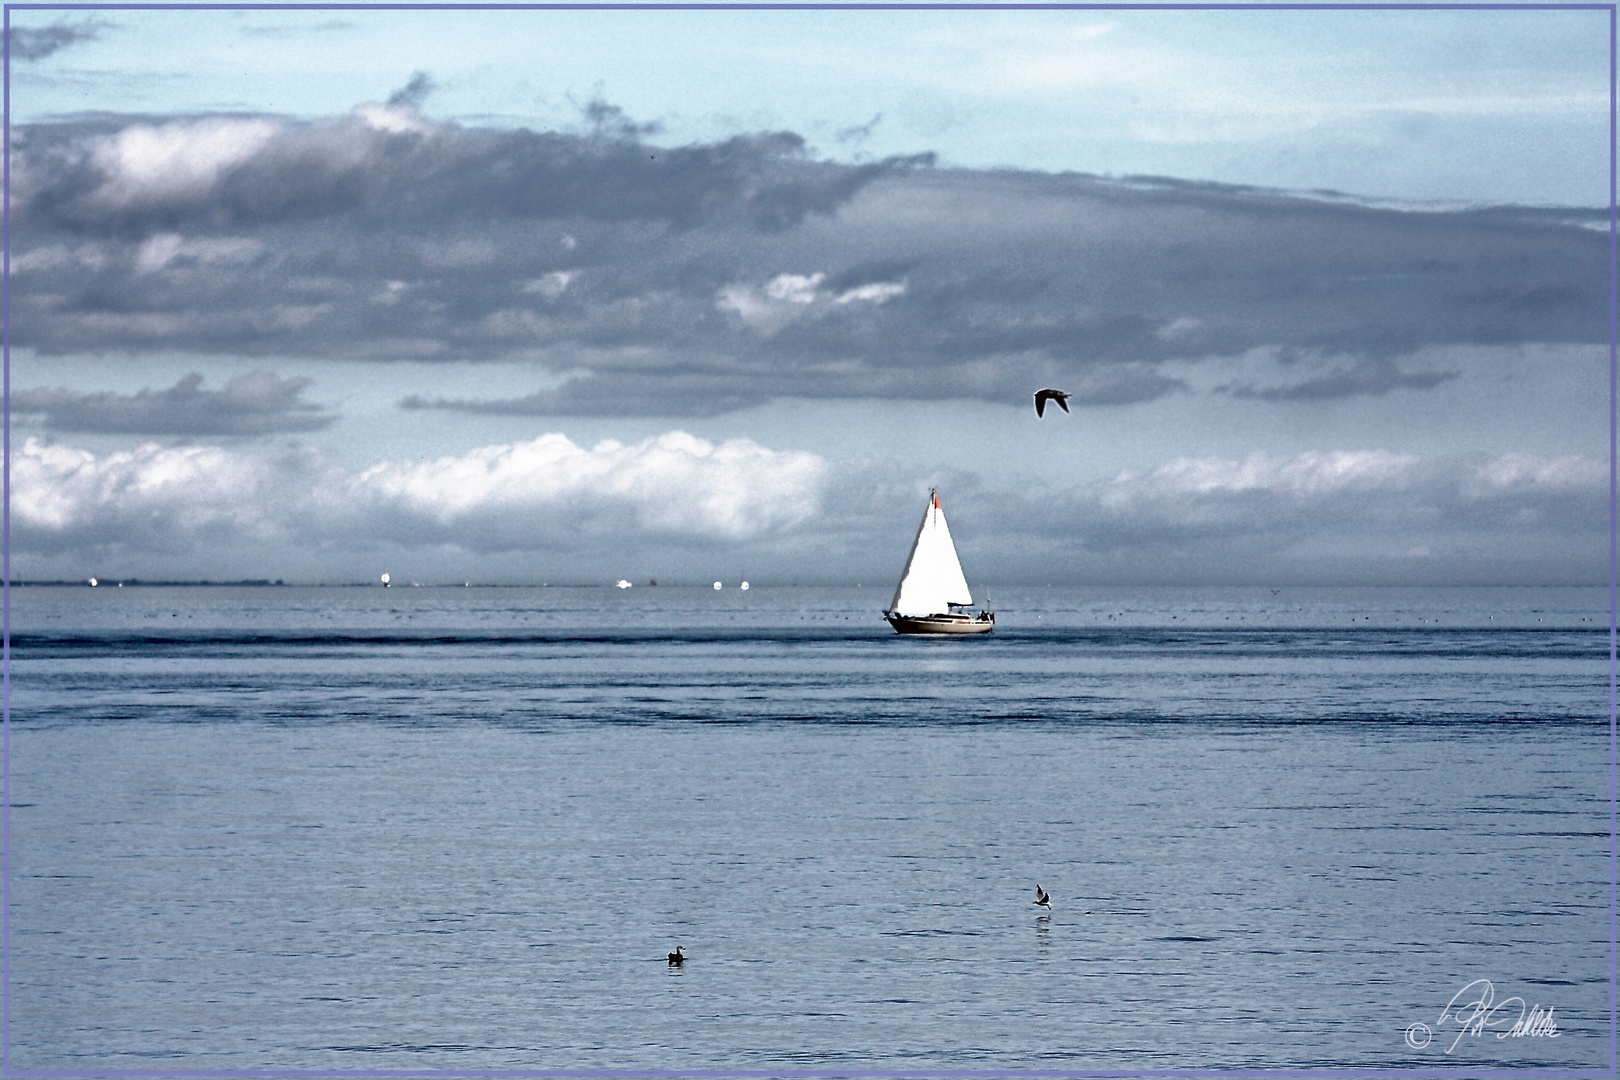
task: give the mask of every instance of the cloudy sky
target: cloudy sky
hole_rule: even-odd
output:
[[[939,487],[974,585],[1056,582],[1604,582],[1607,530],[1608,24],[1605,12],[880,11],[168,12],[12,12],[12,556],[18,578],[281,578],[291,581],[636,581],[885,582],[897,576],[929,486]],[[1033,415],[1031,392],[1046,385],[1072,391],[1073,414]]]

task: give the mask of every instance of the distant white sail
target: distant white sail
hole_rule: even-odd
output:
[[[951,605],[971,605],[973,601],[964,575],[937,495],[931,495],[903,575],[889,609],[896,614],[923,615],[948,613]]]

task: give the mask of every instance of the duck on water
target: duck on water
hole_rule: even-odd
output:
[[[976,615],[953,609],[973,606],[973,601],[936,491],[931,491],[928,504],[894,597],[884,615],[897,632],[903,634],[977,634],[992,631],[995,619],[995,613],[983,610]]]

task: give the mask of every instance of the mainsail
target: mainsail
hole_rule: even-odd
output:
[[[922,615],[949,613],[950,605],[969,605],[973,603],[937,494],[932,493],[904,572],[889,609],[895,614]]]

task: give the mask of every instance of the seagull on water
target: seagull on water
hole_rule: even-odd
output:
[[[667,954],[667,961],[669,965],[680,966],[684,963],[683,947],[678,945],[675,951]]]
[[[1049,910],[1051,909],[1050,895],[1038,885],[1036,887],[1037,897],[1033,904]]]
[[[1067,402],[1070,393],[1048,388],[1039,390],[1034,397],[1034,403],[1038,418],[1044,416],[1044,408],[1049,400],[1054,400],[1065,413],[1070,412]]]

